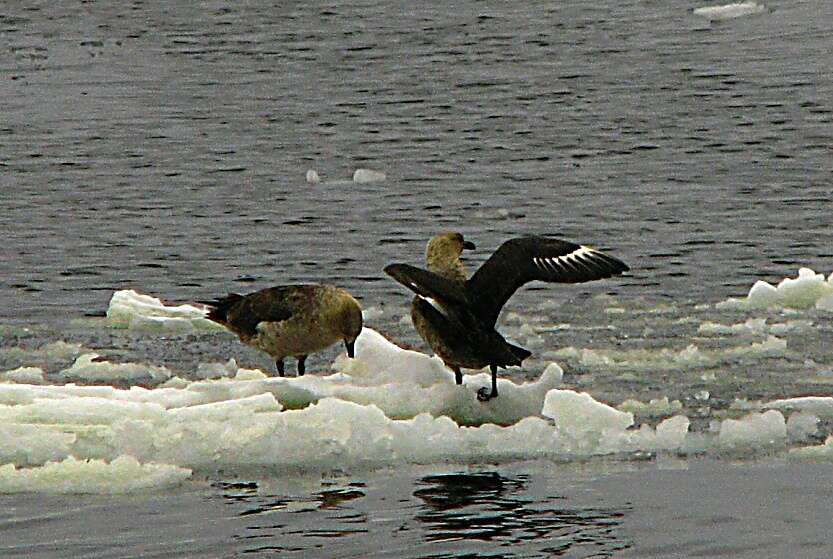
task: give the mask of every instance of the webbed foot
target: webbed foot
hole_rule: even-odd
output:
[[[493,390],[494,391],[489,391],[488,387],[481,387],[477,392],[477,399],[482,402],[486,402],[493,398],[497,397],[497,392]]]

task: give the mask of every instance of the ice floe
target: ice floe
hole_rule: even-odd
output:
[[[650,417],[660,417],[667,416],[680,412],[683,408],[682,403],[678,400],[669,401],[669,398],[666,396],[658,399],[652,399],[646,403],[631,399],[626,400],[617,406],[617,409],[636,415]]]
[[[568,347],[553,351],[545,352],[546,357],[552,359],[564,359],[588,368],[598,368],[619,371],[652,371],[683,370],[714,367],[739,360],[768,358],[785,355],[787,348],[786,340],[770,335],[764,341],[734,347],[715,349],[702,349],[694,343],[679,351],[667,348],[622,350],[616,349],[597,349]]]
[[[356,183],[368,183],[385,181],[388,178],[384,172],[368,169],[360,168],[355,170],[353,177],[353,181]]]
[[[827,462],[833,462],[833,435],[829,435],[823,444],[819,445],[814,445],[791,449],[789,454],[790,458],[802,460],[822,461]]]
[[[782,280],[775,286],[763,281],[757,281],[744,299],[731,298],[716,305],[717,309],[781,309],[785,308],[798,309],[805,309],[814,308],[827,311],[833,311],[833,273],[827,279],[823,274],[817,273],[808,268],[800,268],[797,278],[786,278]]]
[[[9,382],[27,384],[45,384],[44,371],[38,367],[19,367],[19,368],[0,373],[0,382]]]
[[[764,407],[783,411],[797,411],[815,415],[827,420],[833,420],[833,397],[825,396],[807,396],[801,397],[782,399],[772,401],[764,405]]]
[[[204,308],[186,304],[175,306],[165,305],[160,299],[131,290],[122,290],[114,292],[105,315],[113,328],[119,328],[155,332],[192,332],[196,330],[221,330],[223,327],[205,318],[206,312]]]
[[[81,380],[91,383],[124,384],[139,384],[152,385],[159,384],[169,379],[173,375],[167,368],[153,365],[130,363],[114,363],[101,359],[97,353],[85,353],[78,357],[72,365],[58,374],[65,380]]]
[[[190,470],[170,465],[149,463],[141,464],[134,458],[129,456],[121,456],[110,462],[99,460],[80,460],[70,457],[58,462],[49,462],[42,466],[31,468],[18,468],[12,464],[0,465],[0,493],[40,492],[53,493],[126,493],[140,490],[157,489],[178,484],[192,475]]]
[[[317,171],[311,169],[306,171],[305,179],[307,183],[314,184],[320,183],[321,179]]]
[[[71,360],[88,351],[79,344],[57,341],[45,344],[37,348],[29,349],[22,347],[8,347],[0,349],[0,363],[8,367],[37,367],[43,369],[51,368]]]
[[[756,449],[785,446],[787,439],[787,428],[785,419],[781,412],[773,409],[762,413],[752,413],[740,419],[726,419],[720,423],[718,435],[718,444],[721,448],[731,450]]]
[[[532,459],[571,460],[603,455],[716,453],[745,456],[815,440],[825,420],[833,419],[833,398],[797,398],[733,407],[713,417],[707,430],[700,415],[690,421],[680,400],[659,397],[646,402],[630,399],[615,406],[562,385],[564,362],[606,372],[690,370],[719,371],[722,366],[784,356],[800,365],[802,356],[787,353],[788,341],[775,335],[812,331],[813,322],[804,319],[773,323],[757,317],[733,325],[694,320],[674,327],[688,332],[697,327],[697,343],[681,348],[616,346],[610,349],[570,347],[547,352],[548,320],[510,314],[504,319],[519,335],[544,346],[535,357],[551,360],[537,378],[521,377],[513,368],[500,372],[499,397],[486,403],[476,400],[476,389],[490,384],[488,371],[466,371],[463,387],[455,384],[453,373],[438,358],[401,348],[368,326],[356,341],[356,359],[340,355],[329,370],[300,377],[272,377],[259,370],[241,368],[234,359],[191,365],[188,370],[170,370],[159,364],[114,362],[78,345],[58,343],[34,348],[4,348],[0,376],[0,491],[112,492],[169,486],[192,476],[303,473],[317,473],[411,463],[494,463]],[[175,326],[156,326],[145,335],[203,328],[203,312],[200,308],[166,307],[159,299],[120,291],[113,320],[130,328],[149,317],[175,320]],[[720,405],[720,391],[708,385],[692,387],[683,400],[699,410]],[[590,339],[597,325],[560,324],[554,329]],[[801,293],[818,289],[818,280],[804,272]],[[643,312],[645,321],[656,315]]]
[[[744,1],[746,2],[731,3],[723,5],[707,6],[694,9],[693,14],[704,17],[712,21],[720,21],[760,13],[765,10],[765,6],[752,1]]]

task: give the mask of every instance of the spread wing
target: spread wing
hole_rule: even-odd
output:
[[[600,251],[570,242],[542,236],[531,236],[511,239],[503,243],[466,283],[466,289],[475,308],[475,315],[493,327],[501,309],[514,292],[525,283],[535,280],[559,283],[578,283],[607,278],[630,270],[625,263]]]
[[[470,328],[479,328],[480,322],[477,317],[472,313],[472,309],[465,285],[461,282],[449,279],[429,271],[406,264],[392,264],[385,267],[384,271],[393,278],[413,291],[420,298],[450,319]]]
[[[460,282],[454,281],[424,269],[406,264],[392,264],[385,267],[384,271],[398,282],[407,287],[421,297],[434,299],[441,304],[454,304],[467,305],[468,301],[464,285]]]

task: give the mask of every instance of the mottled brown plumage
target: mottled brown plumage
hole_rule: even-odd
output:
[[[457,384],[462,384],[461,368],[479,369],[489,365],[492,375],[491,393],[482,389],[477,395],[484,400],[497,396],[496,368],[521,364],[531,353],[525,349],[508,343],[493,327],[503,305],[521,285],[534,280],[565,283],[577,283],[609,277],[629,270],[624,263],[599,251],[565,241],[539,236],[522,237],[508,240],[468,279],[465,267],[460,259],[464,249],[473,249],[475,245],[466,241],[460,233],[451,232],[438,235],[429,241],[426,252],[427,270],[404,264],[391,264],[384,271],[417,294],[412,303],[412,320],[416,330],[437,355],[454,371]]]
[[[239,337],[243,343],[265,352],[274,358],[278,372],[282,377],[284,373],[284,359],[290,355],[298,359],[298,374],[303,375],[305,371],[305,360],[308,354],[325,349],[340,340],[344,341],[348,356],[354,357],[354,343],[362,328],[362,317],[360,305],[346,290],[329,285],[289,285],[268,288],[245,296],[234,294],[205,303],[209,306],[208,318],[225,326]]]

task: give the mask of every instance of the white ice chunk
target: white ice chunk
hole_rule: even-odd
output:
[[[111,299],[106,315],[111,325],[116,328],[132,329],[156,332],[190,332],[196,330],[218,330],[224,327],[205,318],[206,310],[192,305],[166,306],[159,299],[130,290],[121,290],[114,293]]]
[[[320,183],[321,181],[319,174],[314,170],[311,169],[306,171],[305,179],[307,183],[314,184]]]
[[[368,169],[360,168],[355,170],[353,177],[353,181],[357,183],[367,183],[384,181],[388,178],[384,172]]]
[[[667,449],[680,449],[684,447],[690,423],[689,419],[685,416],[681,415],[677,415],[661,422],[656,428],[657,447]]]
[[[760,13],[765,10],[765,6],[752,1],[746,1],[744,2],[733,3],[722,5],[710,6],[697,8],[693,10],[693,14],[704,17],[712,21],[719,21]]]
[[[99,359],[99,355],[95,353],[87,353],[78,357],[71,367],[60,372],[61,377],[71,380],[81,380],[91,382],[124,383],[158,384],[163,382],[171,377],[171,373],[167,368],[144,364],[130,363],[114,363]]]
[[[165,408],[157,404],[115,400],[95,397],[77,398],[68,397],[66,398],[34,398],[31,403],[11,406],[0,405],[0,423],[71,424],[110,424],[117,420],[129,417],[144,419],[158,418]]]
[[[45,344],[35,349],[28,349],[21,347],[9,347],[0,349],[0,353],[6,362],[15,362],[25,366],[36,366],[49,365],[67,361],[75,358],[82,353],[86,351],[80,344],[69,343],[62,341],[57,341]]]
[[[44,378],[44,371],[38,367],[19,367],[19,368],[1,373],[0,374],[0,382],[11,382],[23,384],[43,384],[46,382]]]
[[[446,381],[454,375],[439,358],[433,357],[411,350],[406,350],[395,345],[375,330],[365,327],[355,342],[355,359],[351,359],[341,353],[332,366],[335,371],[350,375],[356,384],[365,385],[374,385],[390,383],[405,383],[416,384],[423,387]]]
[[[76,438],[75,434],[63,432],[50,426],[10,423],[2,422],[0,426],[0,464],[14,464],[20,466],[40,465],[48,461],[56,461],[67,457]]]
[[[226,363],[202,363],[198,364],[195,376],[200,379],[208,379],[225,377],[228,378],[234,377],[237,373],[239,368],[235,359],[231,358]]]
[[[74,493],[94,493],[98,494],[125,493],[141,490],[164,488],[179,484],[191,475],[191,470],[167,464],[140,464],[135,458],[128,456],[121,456],[109,463],[101,460],[79,460],[70,456],[60,462],[50,462],[41,467],[18,469],[12,463],[0,467],[0,493],[44,492],[69,494]]]
[[[717,445],[724,449],[736,450],[752,448],[754,449],[781,446],[785,444],[787,437],[787,429],[783,414],[776,410],[769,410],[760,414],[752,413],[739,420],[727,419],[720,423]]]
[[[745,299],[731,299],[717,304],[716,308],[729,308],[748,309],[771,308],[806,309],[815,307],[824,310],[828,303],[828,297],[833,296],[833,273],[826,281],[823,274],[819,274],[808,268],[800,268],[797,278],[784,278],[776,287],[764,281],[757,281],[753,286]]]
[[[729,325],[725,325],[707,321],[700,324],[698,328],[698,333],[709,335],[762,335],[768,332],[768,328],[766,322],[766,318],[750,318],[744,323]]]
[[[776,400],[763,405],[767,408],[780,410],[785,412],[795,410],[806,413],[815,415],[828,420],[833,419],[833,397],[819,396],[808,396]]]
[[[542,411],[543,415],[554,420],[559,432],[578,440],[587,439],[591,443],[597,443],[599,438],[609,431],[623,431],[633,424],[633,414],[620,411],[606,404],[596,401],[587,393],[578,393],[574,391],[554,389],[547,393]]]
[[[786,341],[770,335],[765,341],[723,349],[704,350],[692,343],[684,349],[677,351],[668,348],[623,350],[617,349],[581,349],[569,347],[543,353],[546,358],[564,359],[575,362],[587,368],[608,369],[622,371],[654,371],[683,370],[712,367],[741,360],[769,358],[782,355],[786,352]]]
[[[806,441],[817,433],[818,429],[819,418],[813,414],[803,413],[793,413],[788,419],[786,424],[788,436],[791,441]]]
[[[789,454],[790,458],[794,459],[811,460],[818,461],[833,462],[833,435],[829,435],[823,445],[816,445],[799,448],[791,449]]]
[[[558,382],[562,381],[563,375],[563,370],[561,366],[557,363],[551,361],[545,368],[542,375],[554,375]]]
[[[631,399],[626,400],[617,406],[617,409],[636,415],[651,417],[659,417],[671,415],[682,410],[682,403],[678,400],[669,401],[669,398],[666,396],[659,399],[651,399],[648,403],[644,403],[637,400]]]
[[[219,421],[225,421],[241,413],[258,413],[270,411],[276,412],[284,409],[271,393],[265,393],[257,395],[233,400],[209,403],[174,409],[170,411],[170,415],[178,420],[190,422]]]

